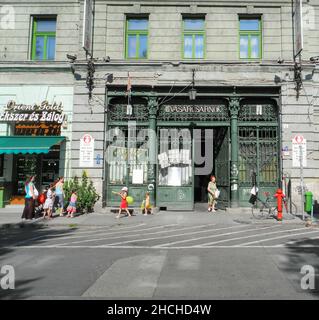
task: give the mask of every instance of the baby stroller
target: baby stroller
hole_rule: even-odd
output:
[[[38,218],[43,216],[43,208],[46,198],[46,190],[44,190],[38,197],[36,201],[35,214],[35,218]]]

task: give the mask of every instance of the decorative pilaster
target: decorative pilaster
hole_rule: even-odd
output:
[[[150,195],[153,202],[155,205],[155,199],[156,177],[156,173],[157,153],[157,149],[158,149],[156,129],[156,122],[158,107],[158,102],[156,97],[151,95],[148,99],[149,121],[149,156],[148,179],[148,183],[153,185],[154,186],[153,190],[149,190],[151,194]]]
[[[229,101],[229,107],[231,118],[231,170],[230,174],[231,196],[231,207],[235,207],[235,208],[239,206],[239,201],[238,178],[238,123],[238,114],[240,106],[240,99],[237,97],[232,97]]]

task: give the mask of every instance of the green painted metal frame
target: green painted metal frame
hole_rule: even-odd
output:
[[[183,29],[182,38],[182,49],[181,47],[182,53],[182,59],[189,60],[201,60],[206,58],[206,30],[205,32],[206,26],[206,19],[204,18],[191,18],[195,20],[203,20],[204,24],[204,29],[200,30],[185,30],[185,20],[192,20],[188,17],[186,17],[182,19],[182,31]],[[203,57],[201,58],[196,58],[195,55],[195,35],[199,35],[203,36]],[[185,57],[185,36],[189,35],[188,36],[192,35],[192,57],[189,58]]]
[[[206,122],[186,121],[162,121],[158,120],[156,123],[156,127],[188,127],[195,124],[201,127],[231,127],[231,121]],[[278,105],[278,94],[269,93],[245,94],[237,94],[225,93],[221,94],[211,93],[205,93],[196,96],[202,97],[222,97],[228,99],[241,98],[239,99],[254,98],[259,98],[276,100]],[[278,117],[276,120],[267,122],[263,121],[243,121],[237,120],[237,124],[238,128],[244,127],[276,127],[279,131]],[[164,96],[172,96],[176,94],[172,93],[160,93],[152,91],[137,90],[132,92],[132,97],[142,97],[149,100],[152,96],[155,99]],[[237,191],[239,204],[246,207],[248,204],[246,200],[247,196],[248,188],[239,186]],[[113,90],[108,89],[108,97],[111,99],[115,97],[125,97],[125,90]],[[126,122],[116,121],[109,121],[107,126],[118,125],[126,125]],[[137,123],[140,125],[147,126],[150,122],[144,121]],[[188,93],[184,93],[177,95],[180,97],[188,97]],[[185,209],[185,206],[178,207],[176,204],[175,208]],[[158,176],[158,166],[156,166],[156,176]],[[280,132],[278,132],[277,138],[280,139]],[[279,143],[277,145],[278,155],[280,154],[278,147]],[[278,165],[278,169],[280,172],[280,165]],[[163,187],[157,186],[160,190]],[[278,156],[278,161],[280,161],[280,157]],[[146,186],[142,186],[144,187],[146,192]],[[191,210],[190,206],[187,207]],[[250,192],[251,187],[249,189]]]
[[[126,20],[125,31],[125,59],[140,60],[144,60],[148,59],[149,51],[149,29],[145,30],[129,30],[129,20],[139,20],[136,18],[129,18]],[[136,53],[135,57],[129,57],[128,54],[128,41],[129,35],[137,36],[136,37]],[[140,36],[142,35],[146,35],[147,37],[147,50],[146,57],[139,57],[140,41]],[[147,17],[147,19],[143,17],[144,18],[140,18],[140,20],[146,20],[149,22]]]
[[[52,37],[56,38],[56,32],[41,32],[37,31],[37,21],[42,19],[35,18],[33,19],[32,34],[32,42],[31,59],[34,60],[49,60],[48,57],[47,44],[48,38]],[[42,58],[44,59],[37,59],[36,56],[36,40],[37,36],[43,36],[44,38],[44,45],[43,50],[45,57]],[[53,18],[47,18],[47,20],[56,20],[56,19],[52,17]]]
[[[262,21],[262,17],[253,17],[251,18],[239,17],[238,22],[238,56],[240,60],[248,60],[252,61],[261,60],[263,56],[263,46],[262,42],[263,38],[262,25],[263,27]],[[251,31],[245,30],[241,31],[240,28],[240,21],[241,19],[246,20],[252,19],[260,21],[259,22],[259,30],[257,31]],[[260,56],[256,58],[251,58],[251,38],[252,34],[254,36],[258,36],[259,40],[259,50]],[[240,40],[241,36],[248,36],[248,57],[246,58],[241,58],[240,55]]]

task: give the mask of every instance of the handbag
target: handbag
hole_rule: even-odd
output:
[[[216,199],[219,198],[220,192],[219,188],[218,190],[217,188],[214,195]]]
[[[33,186],[34,197],[35,195],[36,199],[39,195],[39,193],[35,186]]]
[[[254,204],[255,204],[256,200],[257,200],[257,196],[255,194],[251,194],[250,199],[248,201],[249,203]]]

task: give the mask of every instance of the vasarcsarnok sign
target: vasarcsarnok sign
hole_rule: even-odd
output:
[[[0,114],[0,122],[51,122],[55,123],[62,124],[66,116],[63,113],[63,107],[62,102],[58,103],[54,102],[51,104],[46,100],[37,105],[37,103],[30,105],[22,104],[18,104],[12,100],[7,103],[7,104],[2,114]]]

